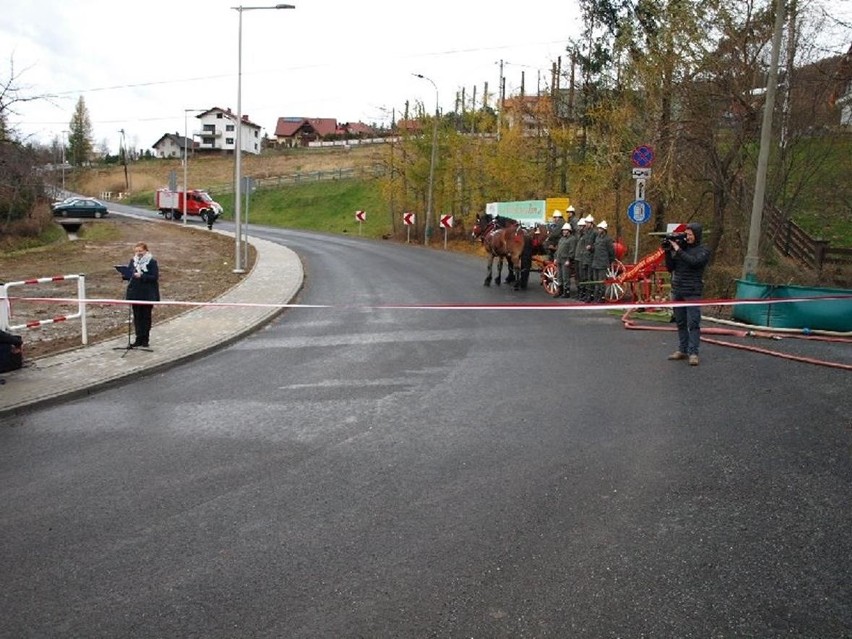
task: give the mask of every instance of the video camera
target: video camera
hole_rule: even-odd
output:
[[[661,243],[661,247],[666,250],[672,249],[672,244],[676,243],[682,247],[686,244],[687,235],[683,232],[678,233],[670,233],[665,235]]]

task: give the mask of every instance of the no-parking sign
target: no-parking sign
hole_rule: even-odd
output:
[[[640,145],[631,151],[631,162],[633,167],[640,168],[647,168],[652,166],[655,158],[655,156],[653,148],[647,145]]]

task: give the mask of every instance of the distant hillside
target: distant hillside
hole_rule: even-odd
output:
[[[354,167],[368,167],[378,161],[383,149],[377,146],[322,149],[295,149],[267,152],[260,156],[244,154],[241,162],[243,176],[262,178]],[[66,174],[66,185],[71,190],[93,196],[98,196],[104,192],[150,192],[168,185],[170,172],[176,172],[178,184],[183,182],[184,167],[181,159],[151,159],[132,163],[128,168],[130,186],[128,190],[123,166],[97,167]],[[190,188],[215,189],[218,185],[233,184],[234,176],[234,157],[219,155],[212,156],[190,155],[187,171]]]

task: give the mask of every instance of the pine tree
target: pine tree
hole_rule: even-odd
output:
[[[94,148],[92,123],[82,95],[78,101],[69,124],[69,137],[68,142],[69,152],[68,161],[75,166],[82,166],[91,160]]]

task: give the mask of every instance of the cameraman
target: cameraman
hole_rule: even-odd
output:
[[[690,223],[683,234],[679,236],[667,236],[663,242],[666,266],[671,274],[672,301],[689,301],[701,299],[703,292],[703,275],[710,258],[710,250],[701,244],[702,228],[699,223]],[[701,309],[698,305],[673,308],[678,333],[679,349],[667,358],[671,360],[688,360],[691,366],[697,366],[699,362],[698,354],[699,350]]]

